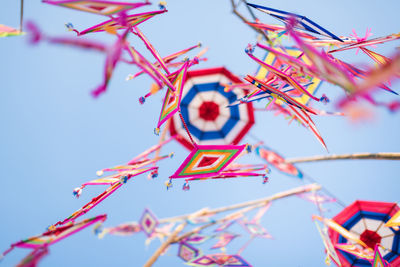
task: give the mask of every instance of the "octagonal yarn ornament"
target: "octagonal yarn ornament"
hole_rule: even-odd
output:
[[[198,178],[209,177],[218,174],[224,170],[235,158],[239,156],[244,149],[246,145],[198,145],[193,149],[189,155],[174,174],[169,178],[191,178],[195,177]]]
[[[380,252],[383,260],[388,262],[392,266],[400,266],[400,232],[386,226],[385,223],[391,219],[400,209],[396,203],[357,200],[347,207],[333,218],[335,222],[360,239],[371,252],[377,247],[387,248],[386,250],[382,249]],[[337,250],[338,257],[344,266],[370,266],[371,264],[368,260],[360,258],[348,252]],[[334,245],[347,243],[348,239],[336,231],[330,228],[329,235]]]
[[[150,210],[146,208],[144,211],[140,220],[139,223],[142,229],[149,238],[154,232],[159,223],[157,218]]]
[[[180,104],[180,108],[181,114],[195,143],[202,145],[211,145],[222,144],[220,145],[238,144],[251,128],[254,124],[254,110],[251,102],[240,105],[230,106],[229,105],[245,96],[249,91],[238,87],[226,93],[224,89],[226,85],[242,83],[240,79],[223,67],[216,68],[212,68],[188,71],[182,93],[182,98]],[[193,145],[189,137],[186,132],[185,127],[179,115],[175,114],[170,121],[169,129],[171,136],[176,136],[177,141],[190,150],[193,149]]]

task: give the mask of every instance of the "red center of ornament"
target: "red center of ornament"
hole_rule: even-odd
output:
[[[207,121],[214,121],[219,115],[219,106],[215,103],[210,101],[206,101],[201,104],[199,111],[199,116],[203,119]]]
[[[211,165],[218,160],[219,157],[210,157],[206,156],[204,157],[203,157],[198,165],[198,167],[203,167]]]
[[[360,240],[364,242],[366,245],[372,249],[374,249],[376,244],[381,242],[381,236],[380,236],[375,232],[368,230],[366,230],[361,234],[360,239]]]
[[[92,5],[90,6],[89,7],[89,8],[99,11],[101,11],[105,9],[107,7],[103,6],[98,6]]]
[[[175,96],[174,95],[170,95],[169,99],[168,100],[168,105],[171,104],[174,100],[175,102]]]

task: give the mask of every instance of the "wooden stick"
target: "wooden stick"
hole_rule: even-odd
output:
[[[233,216],[233,214],[240,213],[244,213],[252,210],[256,208],[255,206],[251,207],[247,207],[235,212],[236,213],[230,214],[229,214],[220,219],[213,221],[209,222],[209,223],[195,228],[188,232],[187,232],[180,236],[176,238],[173,242],[173,243],[177,243],[186,238],[194,234],[199,232],[204,229],[214,225],[217,224],[222,223],[228,220],[228,218]]]
[[[187,224],[187,219],[194,218],[211,214],[216,214],[232,210],[250,207],[253,208],[264,205],[269,202],[274,200],[283,198],[291,196],[296,194],[319,190],[321,189],[321,186],[317,184],[308,185],[292,189],[282,192],[278,193],[266,198],[260,199],[223,207],[212,210],[210,210],[207,208],[202,209],[194,213],[170,218],[162,219],[158,221],[161,223],[176,221],[180,221],[184,220],[184,222],[177,226],[173,233],[167,239],[155,252],[144,265],[144,267],[149,267],[153,265],[164,251],[168,248],[171,244],[176,243],[189,236],[211,226],[223,221],[225,218],[213,221],[209,223],[202,226],[196,228],[180,236],[178,236],[183,230]]]
[[[274,200],[283,198],[291,196],[297,194],[311,191],[315,191],[321,189],[321,186],[317,184],[312,184],[300,187],[275,194],[269,197],[257,200],[250,201],[233,205],[210,210],[207,208],[202,209],[194,213],[165,219],[159,220],[159,223],[162,223],[176,221],[185,221],[177,226],[173,233],[167,239],[155,252],[144,265],[144,267],[149,267],[153,265],[164,251],[168,248],[171,244],[176,243],[194,233],[201,231],[201,230],[216,224],[225,219],[225,218],[211,222],[202,226],[196,228],[180,236],[178,236],[183,230],[187,224],[187,219],[213,214],[217,214],[222,212],[249,207],[256,207],[264,205],[269,202]]]
[[[214,225],[220,222],[219,219],[218,221],[214,221],[209,223],[195,228],[188,232],[187,232],[180,236],[176,236],[174,240],[170,243],[178,243],[182,240],[194,234],[199,232],[204,229]]]
[[[153,265],[160,256],[174,241],[177,237],[180,232],[183,231],[188,222],[184,220],[184,222],[177,226],[174,231],[168,238],[155,252],[144,265],[144,267],[149,267]],[[204,213],[206,211],[202,209],[192,214],[191,215],[190,217],[196,217],[200,214]]]
[[[294,163],[313,162],[320,161],[337,160],[358,159],[364,159],[385,160],[400,160],[400,153],[396,152],[390,152],[388,153],[382,152],[380,153],[361,153],[349,154],[335,155],[319,156],[307,157],[287,159],[284,161],[287,163]]]
[[[182,224],[178,225],[174,231],[168,238],[155,252],[144,265],[144,267],[149,267],[153,265],[159,257],[169,246],[174,240],[177,236],[184,228],[187,224],[187,222],[183,222]]]
[[[204,216],[212,214],[216,214],[237,209],[258,205],[263,205],[269,202],[274,200],[283,198],[298,194],[307,192],[320,190],[321,186],[317,184],[310,184],[303,186],[299,187],[282,192],[278,193],[266,198],[240,203],[234,205],[218,208],[213,210],[209,210],[208,208],[203,209],[203,212],[197,213],[197,216]],[[160,224],[162,223],[187,220],[189,217],[193,217],[193,214],[187,214],[158,220]]]
[[[234,0],[229,1],[231,2],[232,8],[232,12],[238,17],[247,25],[253,29],[255,31],[260,34],[268,41],[270,41],[266,33],[262,30],[254,27],[248,24],[249,22],[242,14],[237,11],[237,6],[234,2]]]

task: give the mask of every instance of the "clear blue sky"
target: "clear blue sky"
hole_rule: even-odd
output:
[[[95,177],[96,170],[125,162],[156,142],[158,138],[152,134],[160,111],[162,94],[153,97],[142,106],[136,100],[148,90],[151,80],[145,76],[130,82],[125,81],[126,74],[135,72],[135,67],[119,64],[105,94],[95,101],[88,93],[102,81],[104,56],[99,53],[46,44],[30,47],[23,36],[0,39],[0,124],[0,160],[2,191],[0,198],[2,215],[0,222],[0,250],[5,250],[12,242],[41,233],[48,226],[68,216],[105,188],[86,188],[80,200],[72,197],[72,189]],[[183,192],[179,180],[173,189],[166,192],[164,182],[189,152],[177,143],[171,143],[162,150],[166,153],[175,151],[175,157],[160,164],[160,174],[158,179],[150,181],[144,176],[136,177],[86,216],[108,213],[107,225],[115,225],[127,221],[138,220],[144,208],[148,207],[160,218],[191,212],[207,206],[213,208],[258,198],[304,184],[302,182],[273,171],[269,184],[262,186],[259,179],[240,179],[229,181],[209,181],[192,183],[190,192]],[[232,15],[229,0],[178,1],[170,0],[167,4],[169,12],[154,18],[140,27],[162,56],[200,42],[210,48],[207,56],[210,60],[195,68],[225,66],[238,75],[253,73],[257,67],[244,53],[245,45],[255,40],[255,34]],[[295,197],[274,203],[262,221],[275,240],[257,240],[242,254],[253,266],[323,266],[324,248],[310,216],[318,211],[311,204]],[[399,1],[279,1],[255,1],[256,3],[305,15],[339,35],[349,35],[354,28],[361,36],[369,26],[376,37],[399,31]],[[387,161],[342,162],[306,163],[298,166],[348,204],[357,199],[398,202],[400,163]],[[146,250],[143,233],[127,238],[109,236],[100,241],[87,229],[51,247],[49,256],[44,259],[40,266],[141,266],[160,243],[156,240]],[[366,124],[353,125],[344,117],[316,117],[315,121],[331,153],[372,152],[400,151],[400,115],[375,108],[375,120]],[[271,147],[288,157],[308,156],[326,153],[309,131],[298,125],[287,125],[287,121],[270,113],[256,113],[256,124],[250,133],[261,138]],[[43,4],[37,1],[25,1],[25,18],[34,20],[47,34],[69,36],[74,34],[65,31],[64,23],[72,22],[76,28],[84,29],[104,20],[100,16]],[[19,22],[19,1],[5,0],[0,9],[0,23],[16,27]],[[184,263],[175,256],[177,247],[173,247],[154,266],[180,266]],[[3,260],[2,266],[14,266],[29,250],[16,249]],[[324,83],[319,93],[325,93],[333,99],[344,94],[341,89]],[[341,55],[349,61],[364,64],[371,61],[363,55],[350,52]],[[399,42],[378,46],[377,51],[389,56]],[[87,37],[111,43],[112,37],[99,33]],[[247,239],[243,237],[227,248],[232,253]],[[341,208],[336,204],[326,206],[333,217]],[[268,23],[277,22],[266,15],[258,14],[259,18]],[[244,160],[250,162],[262,162],[254,155],[248,155]],[[130,36],[130,40],[144,52],[143,46],[136,38]],[[391,84],[393,89],[400,93],[399,82]],[[155,4],[145,10],[157,9]],[[378,96],[388,99],[384,92]],[[244,142],[253,141],[248,137]]]

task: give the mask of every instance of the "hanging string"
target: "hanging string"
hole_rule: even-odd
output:
[[[239,255],[245,250],[243,249],[246,249],[250,243],[254,240],[255,236],[256,235],[252,235],[250,239],[240,248],[236,254]]]
[[[318,197],[317,193],[315,191],[313,192],[312,193],[315,199],[316,204],[319,214],[321,217],[325,217],[323,213],[322,203],[321,202],[319,198]]]
[[[250,133],[249,132],[248,136],[257,142],[262,142],[264,141],[254,135]]]
[[[324,186],[320,189],[329,196],[337,200],[334,202],[336,203],[343,207],[344,209],[347,205],[345,203],[340,200],[337,196],[332,193],[327,189]],[[303,172],[303,178],[307,180],[314,183],[318,183],[319,184],[316,180]]]
[[[258,20],[258,19],[253,12],[253,10],[247,5],[247,1],[246,0],[242,0],[243,4],[244,3],[248,10],[252,18],[256,21]]]
[[[336,196],[323,186],[321,189],[321,190],[329,196],[337,200],[335,202],[339,205],[343,207],[343,208],[347,206],[344,202],[343,202]],[[314,183],[318,183],[318,184],[320,183],[313,178],[303,172],[302,171],[304,179]],[[261,139],[251,134],[249,134],[249,138],[250,137],[256,141],[259,142],[263,142]]]
[[[19,31],[22,32],[23,28],[23,14],[24,4],[24,0],[21,0],[20,13],[20,24]]]
[[[179,111],[179,115],[185,129],[189,137],[191,142],[194,147],[197,147],[197,145],[194,141],[190,133],[183,117],[180,110]]]
[[[162,146],[159,144],[161,144],[165,141],[166,137],[167,129],[169,129],[170,125],[171,118],[170,120],[169,118],[166,122],[166,124],[163,130],[162,131],[161,135],[159,139],[159,143],[157,143],[161,146],[155,151],[155,157],[156,159],[159,155],[161,151]],[[154,162],[153,166],[156,166],[156,162]]]

